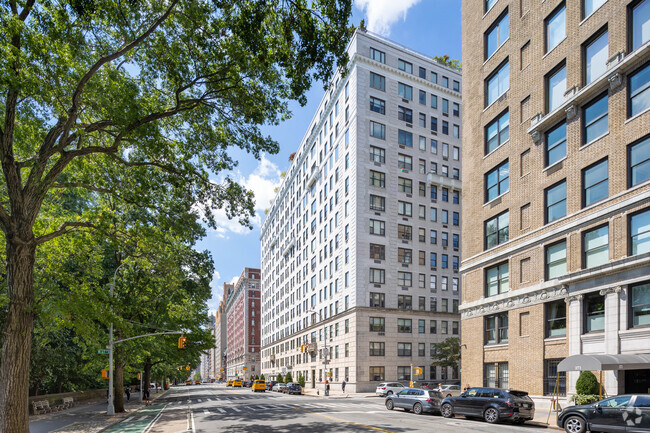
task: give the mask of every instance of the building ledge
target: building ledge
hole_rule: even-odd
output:
[[[461,180],[443,176],[432,172],[427,173],[427,181],[429,185],[439,185],[444,187],[448,187],[457,190],[462,190],[462,184]]]

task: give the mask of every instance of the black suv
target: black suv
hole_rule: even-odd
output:
[[[558,417],[558,426],[569,433],[583,433],[589,430],[604,432],[650,432],[650,394],[629,394],[609,398],[593,404],[572,406],[565,408]]]
[[[471,388],[457,397],[448,397],[443,400],[441,406],[441,414],[448,419],[456,414],[471,417],[481,417],[489,423],[496,423],[502,420],[509,420],[519,424],[534,418],[534,403],[527,392],[494,388]]]

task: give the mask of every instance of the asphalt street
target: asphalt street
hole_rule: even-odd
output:
[[[247,388],[227,388],[223,385],[205,384],[199,385],[174,387],[151,406],[106,431],[110,433],[141,433],[216,432],[222,431],[231,433],[300,432],[426,432],[532,432],[546,429],[542,427],[529,425],[517,426],[506,424],[491,425],[483,422],[461,418],[446,419],[438,415],[407,413],[400,409],[389,411],[384,407],[384,399],[379,397],[321,398],[302,395],[292,396],[270,392],[256,393]]]

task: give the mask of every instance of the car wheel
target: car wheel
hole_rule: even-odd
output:
[[[389,396],[387,395],[391,395],[394,393],[392,391],[388,391],[386,395]]]
[[[565,431],[568,433],[584,433],[586,430],[586,424],[583,418],[576,416],[572,416],[567,419],[564,424]]]
[[[442,416],[446,418],[450,418],[454,416],[453,411],[452,405],[448,403],[444,403],[441,408],[441,412]]]
[[[413,412],[418,415],[422,414],[423,412],[423,408],[421,404],[422,403],[415,403],[413,407]]]
[[[389,410],[393,410],[394,406],[392,399],[388,399],[385,404],[387,409]]]
[[[484,418],[486,422],[491,423],[497,423],[499,419],[499,414],[497,410],[497,409],[491,407],[487,409],[486,409],[484,413]]]

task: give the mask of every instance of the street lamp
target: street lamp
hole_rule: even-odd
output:
[[[113,338],[113,325],[112,321],[110,325],[109,336],[109,390],[107,411],[107,415],[111,416],[115,414],[114,401],[113,376],[113,351],[114,347]],[[117,273],[121,267],[126,263],[122,262],[115,270],[112,282],[110,286],[110,297],[113,298],[116,277]],[[142,386],[140,391],[141,395],[143,391]]]
[[[328,348],[327,350],[327,328],[325,327],[324,337],[323,362],[324,368],[325,382],[327,382],[328,381],[327,370]],[[323,321],[321,312],[313,309],[307,310],[308,313],[316,313],[319,315],[320,321]],[[327,395],[327,385],[323,385],[325,386],[324,394]]]

